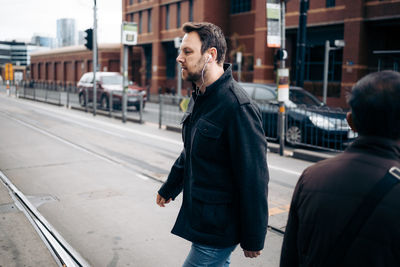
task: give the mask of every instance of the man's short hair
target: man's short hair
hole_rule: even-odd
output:
[[[382,137],[396,140],[400,140],[400,73],[393,71],[383,71],[369,74],[358,81],[352,90],[349,96],[348,102],[351,108],[354,126],[360,135]]]
[[[217,57],[216,59],[218,64],[224,63],[226,51],[227,51],[227,46],[226,42],[225,37],[220,27],[217,26],[211,23],[205,22],[197,23],[191,22],[187,22],[181,27],[185,33],[197,32],[200,38],[202,44],[201,49],[202,54],[210,48],[215,47],[217,51]]]

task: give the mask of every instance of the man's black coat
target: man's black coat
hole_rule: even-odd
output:
[[[203,95],[193,95],[187,111],[183,118],[183,132],[184,149],[172,168],[167,180],[158,192],[164,199],[174,198],[183,190],[183,202],[176,222],[173,228],[172,233],[199,244],[221,247],[227,247],[240,243],[243,250],[256,251],[263,249],[267,229],[268,217],[268,209],[267,200],[269,176],[267,167],[266,156],[267,144],[258,107],[253,103],[245,92],[232,77],[231,66],[226,64],[224,73],[218,80],[208,87]]]

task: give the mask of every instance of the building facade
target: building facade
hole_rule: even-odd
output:
[[[37,46],[33,44],[29,43],[13,41],[0,41],[0,74],[4,79],[5,64],[10,63],[13,65],[14,75],[14,80],[19,80],[26,79],[28,72],[30,64],[31,54],[36,51],[49,49],[50,48]]]
[[[32,54],[31,59],[30,77],[32,80],[44,82],[52,82],[75,85],[84,73],[93,71],[93,52],[88,50],[82,45],[78,46],[64,47],[42,52],[39,52]],[[99,71],[103,71],[120,72],[120,44],[100,44],[98,48],[98,61]]]
[[[139,31],[138,43],[135,49],[140,49],[140,56],[133,56],[130,51],[129,64],[129,76],[143,85],[150,85],[152,93],[176,88],[178,74],[175,59],[179,51],[174,45],[174,38],[182,36],[181,25],[188,21],[208,21],[220,26],[226,35],[228,46],[226,61],[232,63],[235,77],[237,77],[236,53],[240,51],[243,55],[241,70],[241,80],[258,83],[274,83],[276,78],[274,57],[277,48],[267,48],[266,0],[122,0],[123,20],[137,23]],[[399,70],[400,44],[397,37],[400,30],[400,0],[311,0],[307,14],[306,55],[304,62],[304,88],[318,96],[322,97],[322,89],[325,41],[329,40],[332,47],[335,40],[345,40],[345,48],[330,51],[329,57],[328,90],[327,104],[331,106],[346,107],[346,94],[357,80],[369,72],[385,69]],[[288,54],[285,66],[289,67],[292,84],[296,75],[295,66],[300,0],[289,0],[286,5],[286,47]],[[184,83],[184,88],[189,88],[190,84]]]

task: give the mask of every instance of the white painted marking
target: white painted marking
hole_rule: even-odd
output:
[[[299,176],[303,173],[301,172],[299,172],[286,169],[276,166],[268,164],[268,167],[271,169],[277,170],[283,172],[284,172],[298,176]]]
[[[141,179],[145,180],[149,180],[149,178],[141,174],[137,173],[136,176]]]

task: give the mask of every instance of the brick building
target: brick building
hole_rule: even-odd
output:
[[[38,81],[42,81],[62,83],[71,84],[75,85],[77,81],[81,78],[82,74],[93,70],[92,55],[92,51],[87,50],[84,45],[59,48],[46,51],[33,53],[31,56],[30,75],[30,79]],[[98,57],[99,66],[101,71],[111,71],[120,72],[120,44],[99,44]]]
[[[141,84],[151,84],[151,93],[157,93],[158,89],[176,87],[177,72],[175,59],[178,52],[174,45],[173,38],[183,36],[180,28],[185,21],[208,21],[219,25],[227,36],[228,45],[227,62],[235,63],[236,52],[241,51],[244,56],[242,64],[242,80],[259,83],[274,83],[274,55],[276,49],[266,47],[267,30],[266,23],[266,0],[122,0],[123,20],[137,22],[139,30],[138,44],[136,49],[140,48],[140,55],[130,53],[129,75],[139,78]],[[322,95],[324,48],[325,41],[329,40],[332,47],[335,40],[344,40],[346,44],[344,48],[330,52],[328,99],[328,105],[345,107],[345,94],[356,81],[366,73],[380,69],[398,69],[400,45],[397,37],[400,32],[400,0],[310,0],[307,23],[307,37],[304,87],[318,96]],[[289,0],[286,9],[286,46],[288,53],[287,65],[291,70],[291,77],[295,76],[295,59],[300,0]],[[234,63],[234,71],[238,67]],[[184,83],[184,88],[190,86]]]

